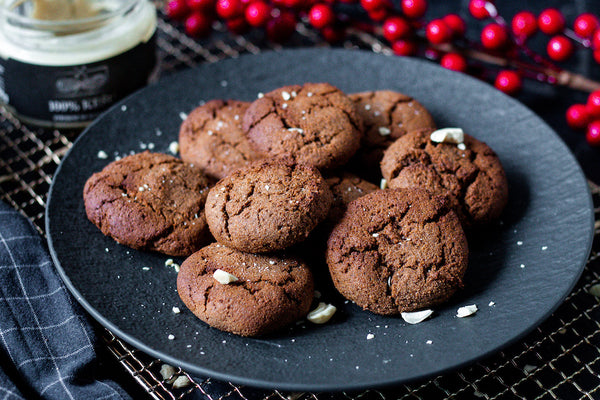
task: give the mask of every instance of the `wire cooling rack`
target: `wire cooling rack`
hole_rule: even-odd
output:
[[[595,210],[595,237],[592,251],[581,279],[573,291],[553,315],[523,340],[488,359],[461,370],[427,380],[382,390],[333,393],[295,393],[261,390],[206,378],[193,377],[178,368],[167,368],[163,362],[129,346],[106,330],[102,335],[108,349],[131,376],[153,399],[266,400],[324,400],[347,399],[356,400],[417,399],[563,399],[600,399],[600,298],[591,294],[589,289],[600,284],[600,187],[590,181]],[[62,157],[71,145],[76,133],[30,128],[22,124],[4,108],[0,106],[0,197],[31,220],[38,230],[43,235],[45,202],[52,176]],[[164,16],[159,14],[158,31],[158,43],[162,74],[247,53],[257,53],[274,47],[258,38],[217,34],[205,43],[194,40],[183,34],[180,28],[165,21]],[[390,49],[369,34],[355,34],[343,46],[369,49],[376,52],[389,53]],[[292,43],[297,46],[320,45],[320,39],[302,25]]]

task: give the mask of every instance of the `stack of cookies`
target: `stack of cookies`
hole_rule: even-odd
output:
[[[127,246],[185,258],[176,281],[180,298],[197,317],[216,328],[244,336],[258,336],[277,330],[307,316],[313,302],[315,279],[319,268],[326,269],[338,292],[364,309],[383,315],[396,315],[433,306],[447,300],[462,284],[468,261],[468,248],[464,229],[494,221],[502,212],[508,197],[506,177],[497,156],[488,146],[456,128],[436,130],[432,116],[419,102],[405,95],[387,90],[347,95],[328,83],[309,83],[276,89],[251,102],[232,100],[211,100],[191,112],[179,130],[180,159],[162,154],[146,152],[122,158],[89,178],[83,191],[87,217],[106,235]],[[296,255],[301,252],[310,253],[306,259],[326,259],[327,267],[318,262],[308,265]],[[324,322],[321,314],[313,321]]]

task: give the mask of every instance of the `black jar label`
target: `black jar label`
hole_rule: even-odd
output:
[[[156,65],[156,33],[150,39],[119,55],[95,63],[66,66],[49,66],[26,63],[17,60],[0,58],[0,100],[8,105],[21,117],[25,120],[44,125],[61,126],[75,125],[90,121],[117,101],[136,90],[146,85]]]

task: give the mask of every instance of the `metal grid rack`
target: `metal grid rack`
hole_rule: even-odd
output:
[[[347,393],[289,393],[254,389],[208,378],[196,378],[177,368],[175,375],[185,375],[191,383],[183,388],[173,388],[172,380],[161,377],[160,370],[163,363],[124,343],[107,330],[102,335],[108,349],[131,376],[154,399],[266,400],[403,399],[433,399],[437,398],[460,399],[600,399],[600,299],[590,294],[589,289],[600,282],[600,187],[590,182],[594,203],[596,220],[594,245],[582,277],[574,290],[554,314],[523,340],[488,359],[461,370],[431,379],[387,389]],[[32,221],[43,235],[45,200],[53,174],[62,157],[71,145],[76,133],[30,128],[22,124],[4,108],[0,106],[0,197]],[[199,42],[184,35],[179,28],[166,22],[161,14],[158,26],[158,44],[163,76],[173,71],[246,53],[258,53],[273,46],[261,42],[260,38],[234,37],[223,33],[214,35],[209,43]],[[364,34],[350,37],[344,46],[370,49],[376,52],[389,53],[389,49],[374,37]],[[298,37],[293,39],[296,45],[317,45],[319,40],[309,29],[300,27]]]

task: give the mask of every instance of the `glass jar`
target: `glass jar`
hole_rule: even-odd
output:
[[[0,101],[25,122],[45,127],[68,128],[83,127],[111,105],[128,94],[142,87],[154,78],[157,70],[156,55],[156,10],[154,5],[147,0],[0,0]],[[65,8],[60,4],[70,6],[70,13],[65,17]]]

